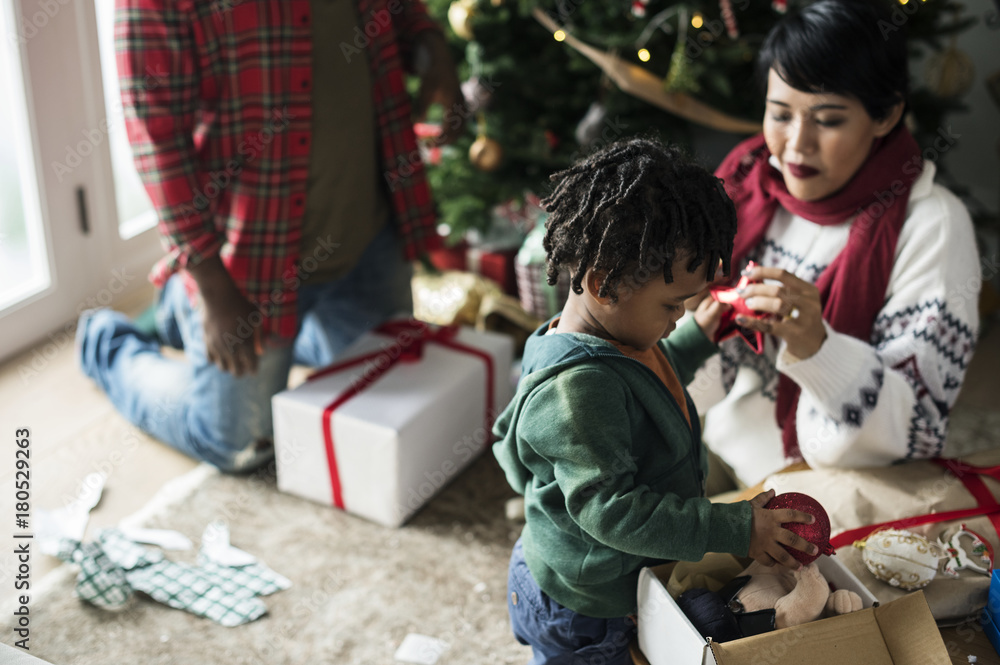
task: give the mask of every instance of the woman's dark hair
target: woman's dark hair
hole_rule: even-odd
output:
[[[909,88],[908,73],[908,57],[904,27],[894,20],[891,3],[878,0],[821,0],[781,19],[770,31],[758,55],[757,76],[762,88],[766,90],[768,71],[773,68],[783,80],[795,89],[810,93],[823,92],[857,98],[874,120],[884,119],[898,102],[907,100]],[[897,7],[901,17],[909,16]]]
[[[690,256],[686,269],[691,273],[706,261],[709,281],[713,278],[720,259],[724,273],[729,274],[736,224],[735,207],[723,188],[722,181],[687,157],[679,148],[645,138],[632,138],[612,144],[551,177],[556,184],[554,190],[541,203],[549,213],[544,241],[548,262],[548,284],[555,284],[561,267],[571,271],[573,292],[581,295],[583,277],[589,268],[608,273],[598,294],[617,302],[619,286],[624,282],[636,289],[660,270],[666,283],[673,282],[672,265],[679,254]]]

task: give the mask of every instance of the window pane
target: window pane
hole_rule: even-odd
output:
[[[10,2],[0,5],[0,35],[5,36],[0,47],[0,126],[14,130],[0,132],[0,311],[49,286],[49,268],[45,250],[43,229],[39,209],[36,173],[31,151],[18,40],[5,38],[14,34]]]
[[[105,102],[108,122],[108,131],[120,235],[127,239],[156,225],[156,215],[136,170],[126,132],[117,74],[114,44],[114,0],[95,0],[99,45]]]

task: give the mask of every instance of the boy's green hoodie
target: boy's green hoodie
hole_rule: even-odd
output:
[[[669,560],[699,560],[707,551],[747,555],[751,530],[750,503],[714,504],[702,497],[707,464],[695,405],[684,391],[693,426],[689,426],[674,398],[652,370],[619,352],[611,343],[591,335],[572,333],[546,334],[546,323],[527,340],[523,362],[523,377],[513,400],[499,417],[493,431],[499,440],[492,446],[511,486],[525,497],[526,524],[522,536],[525,559],[536,582],[552,599],[583,615],[605,618],[621,617],[635,611],[639,568]],[[683,385],[690,382],[697,368],[717,350],[692,319],[659,343]]]

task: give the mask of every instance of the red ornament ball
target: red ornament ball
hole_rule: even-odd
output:
[[[810,564],[822,554],[833,555],[834,550],[829,541],[831,531],[830,520],[825,510],[819,502],[807,495],[795,492],[788,492],[774,496],[764,507],[768,509],[793,509],[808,513],[815,517],[815,521],[811,524],[793,523],[795,522],[783,523],[782,527],[802,537],[819,548],[819,553],[814,555],[786,546],[784,547],[793,557],[804,565]]]

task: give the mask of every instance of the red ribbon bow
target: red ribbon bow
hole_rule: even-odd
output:
[[[332,429],[333,414],[340,406],[375,382],[398,362],[411,363],[421,361],[426,343],[433,342],[457,351],[474,355],[484,361],[486,369],[486,393],[485,428],[488,433],[492,428],[494,374],[493,359],[488,353],[455,340],[459,330],[457,325],[438,327],[413,319],[387,322],[376,328],[374,332],[395,338],[394,344],[386,348],[333,364],[312,374],[306,381],[312,381],[363,364],[368,365],[363,373],[353,381],[351,385],[325,407],[322,418],[325,447],[330,474],[333,505],[344,510],[344,505]]]
[[[761,283],[757,281],[751,281],[744,273],[735,287],[712,287],[710,291],[712,298],[721,303],[727,304],[731,307],[723,311],[721,315],[719,325],[713,340],[716,344],[739,334],[755,353],[760,354],[764,352],[764,338],[762,332],[749,330],[736,324],[736,317],[741,315],[752,318],[763,319],[772,315],[762,314],[748,307],[740,292],[752,283]],[[751,260],[746,267],[746,272],[755,267],[755,263]]]

